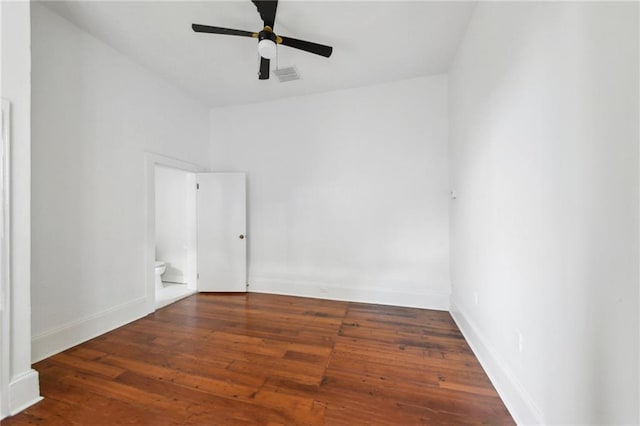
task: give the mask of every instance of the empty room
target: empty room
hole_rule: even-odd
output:
[[[2,109],[0,168],[0,417],[3,425],[459,425],[640,425],[640,2],[520,1],[54,1],[0,0],[0,94]]]

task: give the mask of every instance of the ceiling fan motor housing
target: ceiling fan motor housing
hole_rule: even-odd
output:
[[[271,28],[272,27],[266,26],[263,30],[258,33],[258,40],[261,41],[265,39],[271,40],[275,43],[277,39],[277,37]]]

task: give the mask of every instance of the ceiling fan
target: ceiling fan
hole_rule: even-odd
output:
[[[252,32],[240,30],[196,24],[192,24],[192,29],[196,32],[230,35],[257,38],[258,40],[258,50],[261,57],[259,72],[259,79],[264,80],[269,79],[269,70],[270,60],[276,56],[276,45],[280,44],[326,57],[330,57],[332,53],[333,47],[297,39],[276,35],[273,31],[274,26],[278,0],[252,0],[256,7],[264,23],[264,28],[259,32]]]

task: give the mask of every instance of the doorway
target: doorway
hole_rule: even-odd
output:
[[[153,153],[145,153],[146,214],[145,239],[145,282],[147,311],[149,312],[200,291],[233,292],[245,292],[247,288],[246,259],[246,178],[244,173],[230,173],[208,172],[200,166]],[[156,290],[156,260],[164,261],[166,267],[162,287]],[[179,224],[169,230],[157,230],[165,222]],[[165,208],[172,209],[171,203],[184,206],[174,212],[158,211]],[[166,187],[175,187],[175,190],[166,191]],[[163,248],[166,241],[174,241]]]
[[[184,173],[185,181],[188,176],[193,176],[197,173],[206,171],[203,167],[169,157],[153,153],[145,153],[146,212],[145,217],[146,221],[145,238],[145,260],[144,264],[147,312],[152,312],[159,308],[196,292],[197,280],[194,276],[197,272],[196,253],[187,256],[188,260],[184,272],[186,285],[182,283],[181,287],[173,287],[163,295],[156,294],[156,275],[155,271],[156,261],[156,244],[157,240],[156,229],[156,170],[166,169],[178,173]],[[184,202],[192,202],[194,211],[196,200]],[[187,209],[189,208],[185,207],[185,218]],[[165,253],[158,253],[161,257]],[[182,250],[178,246],[177,251]],[[192,250],[187,247],[186,251]],[[193,225],[195,233],[195,222]]]
[[[159,308],[194,293],[197,289],[197,254],[196,173],[156,164],[154,172],[155,180],[155,265],[154,272],[155,306]]]

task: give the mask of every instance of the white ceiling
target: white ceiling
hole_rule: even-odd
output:
[[[279,47],[279,67],[296,66],[303,79],[281,84],[272,72],[270,80],[259,81],[257,77],[259,59],[256,40],[242,37],[194,33],[191,29],[192,22],[257,32],[263,27],[255,6],[248,0],[229,1],[150,1],[136,2],[90,1],[46,2],[49,7],[114,48],[212,107],[256,102],[346,88],[357,87],[415,77],[447,72],[476,2],[324,1],[279,1],[274,32],[278,34],[334,46],[333,55],[328,59],[291,48]],[[277,66],[272,60],[272,70]]]

